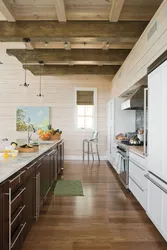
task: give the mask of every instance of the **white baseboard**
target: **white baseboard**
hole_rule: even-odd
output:
[[[64,158],[66,160],[83,160],[83,157],[78,155],[65,155]],[[100,156],[100,160],[104,161],[102,160],[107,160],[107,156],[103,155]],[[98,160],[96,155],[95,160]],[[87,158],[87,156],[85,156],[85,161]],[[92,158],[90,155],[90,160],[92,160]]]

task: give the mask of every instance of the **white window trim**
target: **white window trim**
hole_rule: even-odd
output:
[[[97,130],[97,88],[92,88],[80,87],[76,87],[75,90],[74,105],[74,130],[80,132],[92,132]],[[77,120],[76,118],[77,110],[77,104],[76,106],[77,98],[77,94],[76,96],[77,91],[80,91],[78,90],[85,91],[94,91],[94,128],[92,129],[85,129],[77,128],[77,122],[76,124]]]

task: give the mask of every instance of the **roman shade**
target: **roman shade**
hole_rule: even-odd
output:
[[[77,91],[77,105],[94,105],[94,91],[84,91],[81,90]]]

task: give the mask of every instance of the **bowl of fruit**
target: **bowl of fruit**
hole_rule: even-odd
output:
[[[62,131],[61,130],[52,128],[51,124],[50,126],[49,124],[48,129],[49,130],[45,131],[41,129],[37,131],[39,132],[37,132],[39,136],[40,139],[43,140],[60,140],[61,138]]]
[[[45,131],[41,129],[37,132],[38,134],[40,139],[43,140],[51,140],[51,134],[47,131]]]

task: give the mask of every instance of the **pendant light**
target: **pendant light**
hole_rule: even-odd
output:
[[[27,43],[30,43],[30,39],[28,38],[23,38],[23,40],[25,44],[25,52],[24,59],[25,73],[25,80],[23,85],[19,85],[25,87],[29,87],[29,84],[27,84],[27,77],[26,72],[27,74],[26,69],[26,53]]]
[[[41,94],[43,93],[41,93],[42,91],[42,87],[41,83],[42,85],[41,80],[42,67],[44,64],[44,62],[43,61],[39,61],[40,69],[40,81],[39,90],[39,94],[36,96],[40,97],[44,97],[45,96]]]

